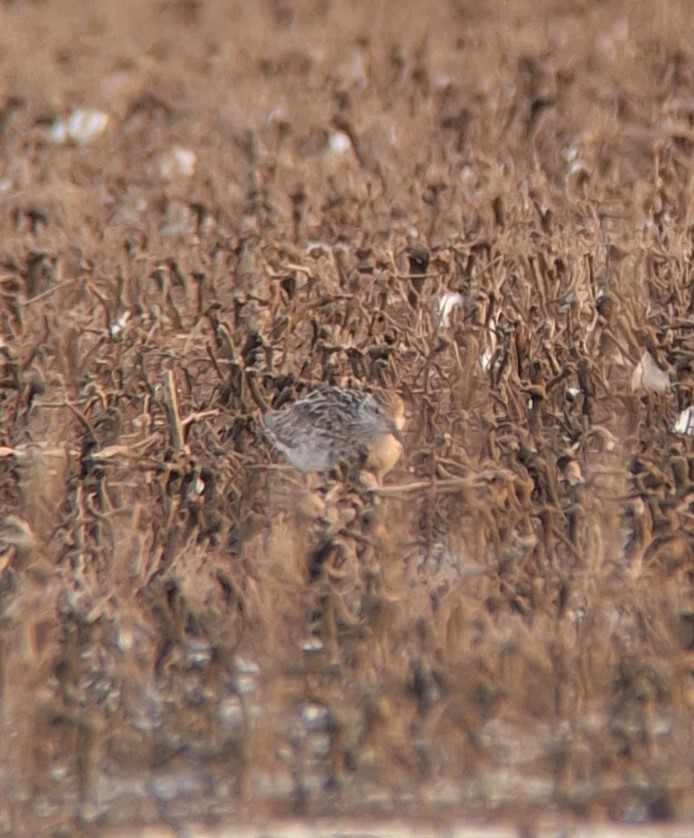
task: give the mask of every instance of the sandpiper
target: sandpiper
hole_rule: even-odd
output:
[[[276,448],[284,454],[294,467],[304,472],[327,472],[337,467],[361,467],[374,473],[378,482],[394,467],[403,450],[400,435],[405,423],[404,404],[398,395],[388,392],[367,393],[359,390],[336,387],[325,387],[314,391],[304,398],[281,410],[271,410],[264,413],[263,422],[266,434]]]

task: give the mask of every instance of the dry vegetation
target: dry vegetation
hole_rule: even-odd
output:
[[[530,823],[538,813],[632,821],[694,818],[693,441],[671,431],[678,412],[694,400],[693,276],[694,26],[687,0],[383,2],[3,1],[0,5],[0,820],[16,833],[249,816],[416,813],[423,817],[496,815]],[[408,404],[407,454],[379,493],[341,482],[313,489],[270,450],[259,428],[260,405],[281,405],[319,382],[395,388]],[[111,118],[104,134],[87,145],[51,143],[47,128],[79,106],[103,109]],[[631,392],[631,373],[646,350],[676,385],[663,392]],[[198,155],[194,175],[176,171],[175,146]],[[435,306],[444,292],[461,294],[446,323]]]

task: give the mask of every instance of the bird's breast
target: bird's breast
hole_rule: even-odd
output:
[[[391,434],[385,434],[378,437],[371,446],[369,450],[366,465],[370,469],[376,472],[381,478],[393,469],[403,452],[403,445]]]

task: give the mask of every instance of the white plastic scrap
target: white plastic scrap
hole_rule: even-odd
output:
[[[694,406],[690,406],[681,411],[673,428],[673,433],[685,435],[694,436]]]
[[[645,351],[642,355],[640,360],[633,372],[631,379],[631,387],[632,391],[645,390],[650,392],[661,393],[669,389],[672,385],[668,373],[659,368],[649,352]]]
[[[329,147],[331,152],[335,155],[341,155],[347,153],[352,147],[351,141],[348,135],[344,132],[339,130],[331,132],[329,139]]]
[[[455,308],[463,305],[463,296],[457,292],[446,292],[438,298],[436,307],[438,318],[438,322],[439,328],[448,328],[450,324],[450,317]]]
[[[89,143],[95,140],[106,130],[109,120],[109,114],[98,110],[81,108],[74,110],[67,119],[55,121],[49,130],[48,135],[50,140],[55,143],[62,144],[69,140],[81,144]]]
[[[131,311],[125,311],[113,320],[109,325],[109,333],[112,338],[118,336],[125,328],[131,317]]]

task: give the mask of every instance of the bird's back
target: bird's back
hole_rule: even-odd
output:
[[[267,411],[263,419],[266,432],[276,447],[285,454],[295,467],[303,471],[328,471],[341,464],[358,460],[364,456],[364,431],[359,422],[359,408],[366,395],[357,392],[334,387],[314,391],[305,398],[282,410]]]

